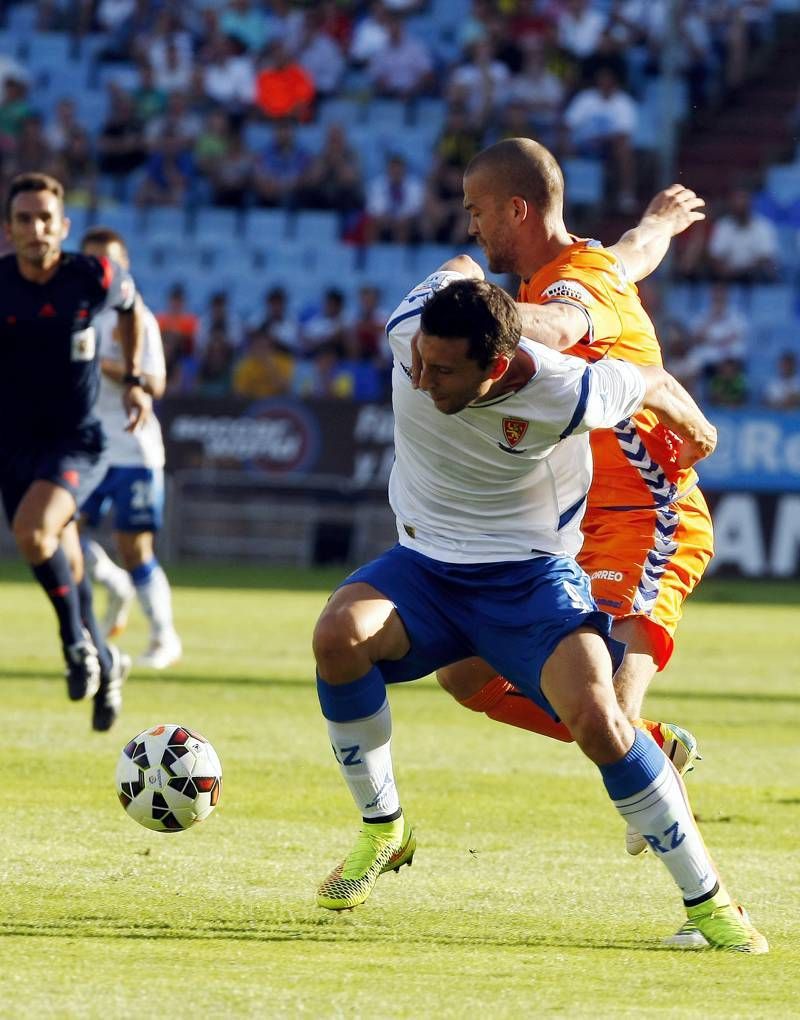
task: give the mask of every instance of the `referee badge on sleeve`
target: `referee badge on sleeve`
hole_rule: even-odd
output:
[[[72,333],[71,350],[71,359],[73,362],[90,361],[95,357],[96,349],[96,345],[95,332],[93,326]]]

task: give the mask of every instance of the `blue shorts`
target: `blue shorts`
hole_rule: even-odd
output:
[[[105,438],[99,425],[90,425],[73,434],[54,441],[41,440],[4,452],[0,457],[0,492],[7,520],[11,523],[20,504],[31,485],[37,481],[48,481],[69,491],[78,507],[97,486],[107,470],[107,462],[104,455]]]
[[[377,663],[386,683],[413,680],[466,657],[478,655],[556,719],[557,715],[539,688],[542,667],[563,638],[581,626],[591,626],[606,639],[617,666],[623,646],[610,639],[612,617],[596,608],[587,576],[571,558],[543,557],[528,560],[485,564],[452,564],[439,562],[398,544],[348,577],[343,585],[361,582],[371,585],[393,603],[404,625],[411,644],[410,652],[400,660]]]
[[[164,495],[164,483],[163,470],[140,467],[110,467],[97,487],[83,504],[81,510],[91,527],[96,527],[113,504],[114,510],[114,527],[116,531],[134,533],[159,531],[163,523]]]

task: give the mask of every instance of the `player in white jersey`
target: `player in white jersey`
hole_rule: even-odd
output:
[[[319,886],[316,902],[327,909],[347,909],[365,901],[381,873],[411,862],[416,846],[413,830],[404,819],[393,775],[390,714],[385,684],[413,680],[463,656],[463,642],[538,704],[569,727],[579,747],[598,767],[608,793],[621,815],[643,834],[680,889],[688,915],[711,946],[765,953],[767,942],[733,910],[703,843],[677,773],[656,742],[631,726],[617,702],[612,681],[612,657],[622,650],[610,636],[611,618],[594,605],[588,578],[573,559],[581,541],[579,526],[591,478],[588,431],[611,426],[646,405],[683,439],[680,458],[686,465],[713,451],[717,435],[686,391],[661,368],[610,360],[587,364],[520,337],[520,316],[510,295],[483,280],[480,268],[466,255],[450,261],[409,294],[386,325],[392,349],[396,460],[388,487],[397,520],[399,544],[348,577],[327,603],[314,632],[318,695],[336,759],[364,822],[354,849]],[[422,362],[418,390],[411,381],[411,353],[415,343]]]
[[[107,459],[110,466],[104,479],[82,507],[84,523],[94,528],[112,503],[115,511],[115,540],[125,571],[115,564],[97,541],[85,541],[85,557],[93,580],[105,586],[108,592],[108,609],[105,622],[106,633],[115,634],[124,629],[130,604],[137,597],[150,625],[149,647],[136,662],[145,667],[164,669],[178,661],[183,650],[173,622],[172,597],[168,579],[154,552],[154,535],[163,523],[165,453],[160,426],[154,415],[136,434],[126,433],[118,406],[122,374],[115,313],[109,312],[96,317],[94,323],[103,373],[97,410],[107,438]],[[157,398],[164,393],[166,371],[160,327],[151,311],[143,306],[141,372],[147,391]],[[83,236],[82,250],[85,254],[112,257],[126,267],[130,263],[123,238],[110,228],[94,227]]]

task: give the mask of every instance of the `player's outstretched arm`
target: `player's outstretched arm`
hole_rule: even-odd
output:
[[[663,259],[668,249],[672,237],[684,231],[693,223],[705,218],[705,201],[690,189],[676,183],[658,193],[651,201],[638,224],[626,233],[609,249],[623,264],[629,279],[635,282],[644,278],[654,271]]]
[[[642,406],[654,412],[661,423],[675,433],[682,442],[678,458],[678,466],[684,468],[690,467],[713,452],[717,442],[717,430],[705,417],[702,411],[688,392],[673,376],[659,366],[638,366],[645,380],[646,390]]]
[[[590,328],[590,322],[586,313],[574,304],[552,301],[546,304],[517,303],[517,309],[520,315],[523,335],[558,351],[566,350],[576,345],[587,333]]]

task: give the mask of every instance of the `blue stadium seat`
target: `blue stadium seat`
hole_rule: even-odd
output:
[[[0,54],[2,54],[15,59],[24,56],[26,36],[18,31],[8,29],[0,30]]]
[[[340,236],[340,219],[337,212],[326,210],[304,210],[296,213],[289,221],[289,228],[291,235],[295,240],[323,245],[331,245],[337,242]]]
[[[284,209],[276,208],[258,208],[247,211],[244,222],[244,238],[252,244],[265,247],[275,245],[287,236],[289,215]]]
[[[88,222],[88,211],[85,207],[65,206],[65,216],[70,220],[70,229],[67,244],[67,249],[72,250],[77,250]]]
[[[49,71],[69,66],[75,74],[79,65],[73,57],[75,50],[75,42],[65,33],[52,33],[36,32],[29,38],[26,59],[26,63],[28,67],[35,71],[45,70]]]
[[[121,205],[116,207],[102,208],[97,211],[93,218],[94,224],[105,226],[115,230],[124,237],[131,253],[131,258],[135,259],[136,247],[140,242],[143,234],[143,221],[142,212],[133,206],[129,205]]]
[[[253,152],[260,153],[270,144],[273,136],[273,128],[271,124],[261,121],[248,121],[245,125],[243,131],[243,138],[246,147]]]
[[[794,289],[790,284],[770,284],[756,285],[751,288],[749,296],[749,314],[754,321],[760,323],[780,323],[791,319],[796,312],[797,301]]]
[[[800,199],[800,161],[791,164],[773,166],[768,169],[766,179],[766,190],[779,206],[788,206]]]
[[[114,83],[124,90],[133,91],[138,87],[140,78],[138,69],[133,64],[115,63],[101,65],[98,72],[98,81],[99,87],[105,90],[109,84]]]
[[[349,98],[332,98],[324,100],[320,103],[317,116],[318,122],[327,127],[334,123],[339,123],[348,128],[353,125],[362,122],[364,118],[365,105],[357,100]]]
[[[575,158],[567,158],[562,163],[565,179],[565,190],[571,204],[593,206],[599,204],[603,194],[604,174],[603,163],[599,160]]]
[[[386,98],[374,99],[366,105],[364,123],[368,125],[374,130],[378,130],[384,133],[395,134],[401,133],[406,129],[409,112],[403,100]]]
[[[12,5],[8,11],[7,16],[7,27],[17,33],[22,34],[33,34],[38,16],[37,4],[32,3],[18,3]],[[3,6],[8,7],[5,3]]]
[[[184,209],[176,206],[152,206],[145,210],[143,220],[143,230],[149,236],[160,234],[178,239],[187,232],[187,217]]]
[[[415,270],[412,262],[411,249],[401,245],[389,243],[376,243],[366,248],[366,256],[364,264],[364,272],[390,279],[394,276],[400,277]]]
[[[193,230],[194,238],[197,243],[206,242],[224,244],[235,239],[241,235],[241,213],[234,209],[207,207],[198,209],[194,215]]]

